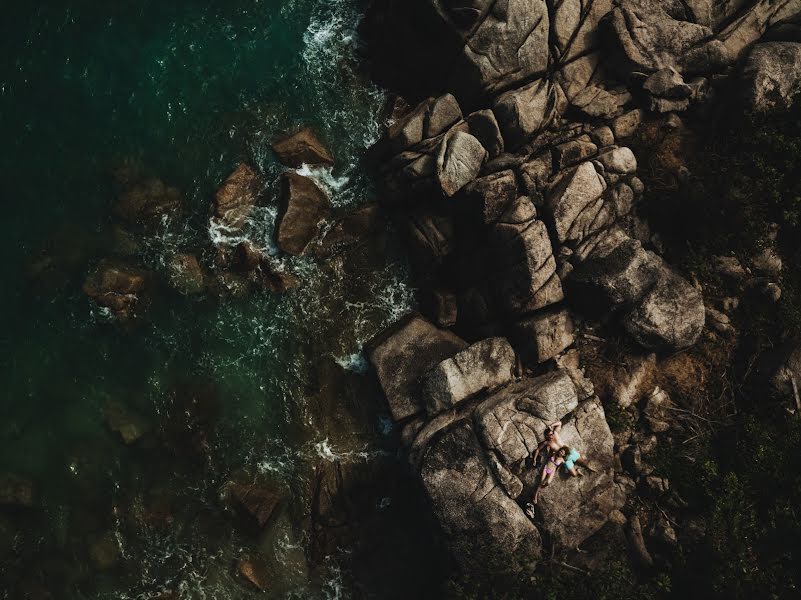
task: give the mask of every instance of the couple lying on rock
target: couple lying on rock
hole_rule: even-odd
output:
[[[532,501],[526,505],[526,513],[534,519],[534,504],[537,504],[540,491],[549,485],[559,467],[564,466],[565,471],[573,477],[581,477],[582,473],[577,470],[576,466],[579,465],[592,470],[587,460],[581,456],[577,450],[564,444],[559,434],[562,426],[560,420],[548,425],[544,432],[544,439],[537,447],[533,456],[534,466],[536,467],[539,456],[543,451],[545,455],[545,461],[540,480]]]

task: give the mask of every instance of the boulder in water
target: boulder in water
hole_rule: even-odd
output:
[[[151,430],[149,424],[139,415],[131,411],[124,405],[117,401],[112,401],[107,406],[104,412],[107,424],[110,430],[119,434],[125,444],[130,446]]]
[[[253,168],[242,162],[231,174],[217,191],[214,198],[214,216],[221,220],[228,227],[237,228],[242,226],[254,207],[263,187],[263,181]]]
[[[12,473],[4,473],[0,475],[0,506],[24,507],[27,508],[34,506],[35,496],[35,491],[33,482],[28,479]]]
[[[321,165],[330,166],[334,164],[334,158],[310,128],[305,127],[295,133],[277,140],[272,144],[272,148],[281,163],[292,168],[300,168],[303,164],[310,165]]]
[[[202,268],[198,260],[193,254],[185,253],[181,253],[173,256],[167,261],[167,267],[170,285],[181,294],[188,296],[200,294],[205,290],[205,276]]]
[[[312,241],[318,234],[320,221],[330,212],[330,202],[326,195],[316,184],[312,179],[290,172],[282,174],[281,197],[281,206],[276,225],[276,243],[284,252],[297,256],[303,255]]]

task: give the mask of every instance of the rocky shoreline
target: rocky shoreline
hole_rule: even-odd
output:
[[[544,557],[574,552],[581,544],[593,545],[594,535],[628,540],[629,551],[639,566],[654,565],[644,539],[658,548],[676,546],[676,516],[663,512],[646,527],[639,511],[624,507],[631,496],[658,498],[678,510],[687,504],[641,462],[675,423],[677,408],[653,377],[677,353],[694,346],[706,329],[725,337],[732,332],[726,313],[704,305],[703,289],[665,263],[662,242],[639,210],[645,190],[629,140],[640,142],[647,131],[683,131],[682,112],[704,113],[724,104],[759,113],[789,107],[801,84],[799,21],[801,2],[658,2],[653,0],[519,1],[428,2],[373,2],[364,31],[373,46],[375,78],[408,99],[425,98],[414,106],[397,99],[393,124],[369,153],[384,189],[384,205],[406,234],[421,291],[421,314],[408,316],[368,345],[368,354],[381,383],[413,472],[420,477],[432,510],[462,574],[474,581],[524,582]],[[597,466],[583,479],[564,478],[543,492],[533,522],[522,511],[533,490],[535,469],[529,460],[549,422],[561,420],[564,440]],[[603,344],[598,329],[625,335],[633,349],[613,373],[600,374],[604,402],[595,394],[589,360]],[[610,401],[616,410],[642,410],[641,425],[613,435],[603,410]],[[689,177],[691,172],[680,161],[662,166],[676,182]],[[590,562],[599,563],[617,546],[611,544]]]

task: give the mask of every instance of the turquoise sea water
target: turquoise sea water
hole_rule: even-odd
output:
[[[37,509],[0,512],[0,598],[17,598],[20,586],[41,585],[56,598],[153,598],[161,590],[182,598],[248,598],[255,593],[232,571],[238,556],[260,551],[268,564],[272,597],[349,597],[365,585],[374,597],[391,597],[412,583],[368,582],[336,555],[314,562],[307,560],[309,499],[315,464],[396,461],[380,395],[364,372],[361,343],[411,308],[412,294],[391,240],[325,262],[281,257],[271,241],[280,167],[269,146],[279,133],[303,124],[315,129],[338,160],[333,171],[303,169],[328,189],[338,215],[375,198],[360,162],[362,151],[378,136],[383,94],[361,76],[357,62],[359,8],[355,0],[72,1],[47,1],[6,5],[0,32],[0,174],[3,215],[0,308],[0,404],[0,471],[26,476],[37,485]],[[164,291],[146,323],[130,332],[106,320],[80,291],[87,270],[107,253],[115,191],[110,173],[125,164],[182,189],[189,210],[180,225],[141,238],[134,261],[161,273],[169,254],[187,249],[205,252],[225,235],[209,224],[209,204],[215,189],[241,160],[261,171],[270,186],[243,234],[297,275],[300,289],[284,296],[255,293],[243,300],[186,299]],[[220,486],[242,468],[270,479],[284,499],[266,536],[248,536],[221,509]],[[108,428],[104,412],[114,402],[141,416],[151,432],[137,445],[127,446]],[[94,566],[89,551],[98,539],[109,539],[121,558],[107,571]],[[132,517],[156,506],[168,515],[166,527]],[[387,493],[379,504],[389,512],[406,510]]]

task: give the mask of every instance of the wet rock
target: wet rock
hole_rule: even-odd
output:
[[[378,155],[396,155],[426,140],[440,135],[446,131],[453,125],[462,120],[462,114],[458,102],[450,93],[437,98],[429,98],[421,102],[411,111],[391,125],[385,135],[376,146],[373,152]]]
[[[513,349],[505,338],[489,338],[475,343],[435,366],[423,378],[423,396],[429,415],[434,415],[450,408],[470,397],[483,391],[503,385],[511,381],[516,363],[516,359]]]
[[[219,298],[236,298],[240,299],[246,297],[250,290],[250,283],[245,275],[231,272],[221,272],[216,275],[209,285],[209,288],[212,294]]]
[[[88,275],[83,286],[83,291],[100,309],[124,324],[132,322],[145,315],[149,304],[148,287],[149,273],[141,269],[119,262],[108,260],[102,260]]]
[[[177,188],[165,185],[161,179],[151,178],[138,183],[120,195],[114,209],[116,216],[131,225],[149,228],[164,224],[179,217],[182,210],[183,199],[180,192]]]
[[[653,289],[647,293],[639,305],[624,318],[624,326],[636,341],[644,347],[655,350],[677,350],[692,346],[697,340],[703,330],[705,319],[705,311],[702,297],[699,291],[682,278],[666,269]]]
[[[532,572],[541,553],[541,535],[518,506],[495,480],[469,421],[462,420],[448,427],[432,440],[423,459],[420,475],[425,489],[453,556],[463,571],[474,575],[491,577]]]
[[[560,280],[556,273],[556,265],[546,225],[536,218],[536,210],[528,198],[522,197],[514,202],[492,229],[490,237],[494,277],[497,282],[497,293],[500,302],[509,313],[519,315],[541,308],[562,300],[564,296]]]
[[[263,481],[249,480],[245,477],[236,477],[235,480],[227,482],[224,487],[222,493],[225,502],[235,510],[249,518],[261,530],[267,525],[282,499],[282,494],[276,491],[272,485]]]
[[[272,148],[281,163],[292,168],[298,168],[305,164],[313,166],[318,165],[332,166],[335,159],[310,128],[305,127],[297,132],[276,141],[272,144]]]
[[[303,255],[311,242],[317,236],[320,221],[325,218],[330,210],[330,203],[324,192],[309,178],[290,172],[282,173],[281,188],[281,206],[276,223],[276,243],[283,251],[296,256]]]
[[[124,405],[117,401],[112,401],[106,407],[104,411],[107,425],[111,431],[119,434],[125,444],[130,445],[136,442],[150,431],[150,426],[141,416],[131,411]]]
[[[557,98],[553,86],[546,80],[538,80],[521,88],[509,91],[499,96],[495,101],[493,111],[496,116],[507,150],[513,150],[523,144],[549,124],[555,114]]]
[[[371,341],[367,347],[367,355],[376,372],[388,402],[393,419],[399,421],[423,411],[424,407],[421,403],[421,378],[428,370],[444,360],[453,356],[468,346],[465,342],[450,332],[439,329],[421,317],[413,314],[403,319]]]
[[[200,294],[205,290],[205,276],[202,268],[198,260],[194,255],[186,253],[173,255],[167,262],[167,268],[170,284],[175,289],[181,294],[187,296]]]
[[[581,403],[563,426],[560,435],[566,445],[577,450],[590,462],[591,470],[578,466],[582,473],[583,477],[569,477],[563,470],[558,474],[562,480],[542,490],[537,507],[543,519],[543,528],[560,548],[571,549],[576,547],[603,527],[612,512],[621,508],[626,500],[625,489],[617,485],[614,479],[613,461],[613,450],[614,440],[607,424],[602,406],[596,397]]]
[[[322,257],[327,257],[339,250],[353,246],[363,241],[370,235],[383,229],[385,222],[383,213],[378,204],[369,204],[353,211],[337,222],[326,234],[320,243],[315,249],[315,254]]]
[[[2,473],[0,476],[0,505],[5,506],[20,507],[29,508],[34,506],[35,500],[35,490],[33,482],[28,479],[12,473]]]
[[[491,224],[498,220],[517,197],[517,185],[514,172],[510,170],[505,170],[473,180],[463,190],[465,209],[478,223]]]
[[[243,578],[258,590],[265,593],[270,587],[270,578],[267,569],[262,560],[256,557],[245,556],[237,560],[236,570]]]
[[[445,137],[440,145],[437,157],[435,175],[442,192],[449,197],[453,195],[477,177],[487,156],[487,151],[475,137],[467,133],[457,132]]]
[[[119,563],[120,557],[120,550],[118,542],[113,533],[109,532],[95,539],[90,543],[89,550],[89,557],[93,567],[97,570],[103,571],[113,569]]]
[[[254,246],[254,244],[248,241],[242,241],[233,250],[230,257],[229,266],[236,271],[245,273],[250,272],[256,269],[261,265],[265,258],[261,251]]]
[[[262,179],[254,169],[245,163],[241,163],[226,180],[216,192],[214,198],[214,216],[221,220],[227,227],[240,228],[250,215],[264,186]]]
[[[556,309],[538,313],[514,323],[512,340],[525,359],[533,363],[540,363],[555,357],[563,351],[574,342],[574,325],[568,309]]]

